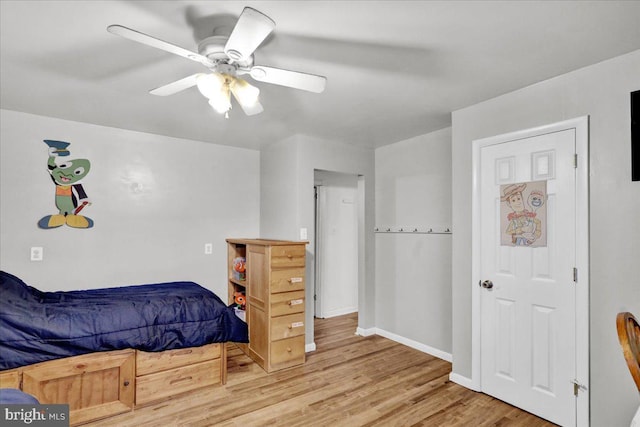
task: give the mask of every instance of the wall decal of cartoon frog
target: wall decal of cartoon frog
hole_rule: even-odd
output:
[[[68,148],[70,143],[62,141],[50,140],[43,140],[49,147],[49,156],[47,164],[48,170],[55,187],[55,204],[59,211],[57,214],[47,215],[38,221],[38,227],[45,229],[57,228],[65,224],[74,228],[91,228],[94,224],[93,220],[85,216],[78,214],[82,209],[91,204],[80,181],[90,172],[90,161],[86,159],[79,159],[67,160],[58,164],[55,160],[60,157],[66,157],[70,155]]]

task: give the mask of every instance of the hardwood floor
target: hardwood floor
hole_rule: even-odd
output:
[[[448,380],[452,364],[379,336],[362,337],[354,335],[357,325],[356,314],[327,319],[317,319],[315,326],[316,352],[308,353],[306,365],[268,375],[233,345],[229,345],[229,366],[228,381],[225,386],[200,390],[166,401],[88,425],[93,426],[190,426],[342,426],[515,426],[538,427],[554,425],[539,418],[486,395],[468,390]]]

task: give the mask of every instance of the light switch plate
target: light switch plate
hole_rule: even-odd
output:
[[[307,228],[303,227],[301,228],[300,229],[300,238],[301,240],[305,240],[309,237],[308,236]]]

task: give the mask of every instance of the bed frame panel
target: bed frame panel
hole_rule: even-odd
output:
[[[226,384],[227,354],[225,343],[215,343],[203,346],[149,353],[131,349],[94,353],[58,359],[0,372],[0,387],[18,388],[34,396],[43,404],[68,403],[70,411],[70,425],[77,425],[129,411],[137,407],[157,402],[178,394],[203,387]]]

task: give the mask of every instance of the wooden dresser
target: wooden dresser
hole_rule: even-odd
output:
[[[249,331],[249,344],[240,344],[240,348],[265,370],[271,372],[305,363],[305,255],[307,242],[259,239],[227,239],[228,249],[228,265],[229,301],[234,302],[234,292],[243,292],[246,296],[246,311],[245,316]],[[241,257],[245,258],[246,277],[234,273],[234,260]]]

